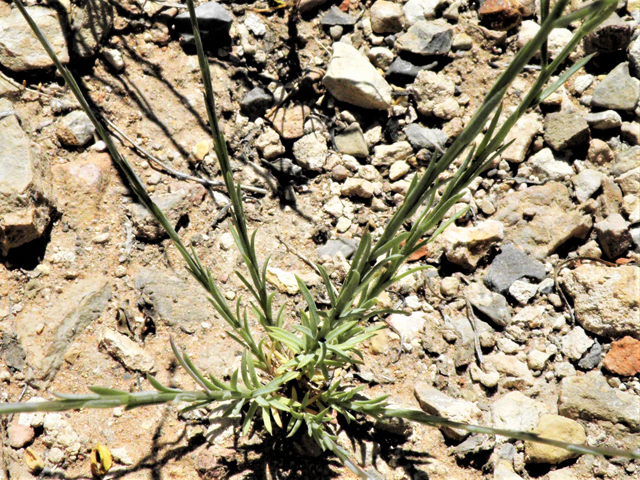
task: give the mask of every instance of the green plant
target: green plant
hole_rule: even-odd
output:
[[[203,50],[192,0],[187,0],[203,80],[205,106],[223,179],[231,200],[232,232],[249,274],[236,272],[253,297],[247,309],[239,299],[232,308],[219,290],[210,271],[201,263],[195,250],[188,250],[160,209],[154,203],[129,163],[118,151],[108,133],[89,106],[69,71],[59,62],[48,43],[19,0],[14,0],[96,128],[138,198],[163,226],[185,260],[188,270],[206,291],[212,304],[231,329],[227,332],[243,349],[241,367],[233,373],[228,383],[199,371],[188,356],[172,340],[171,345],[175,358],[201,388],[197,392],[167,387],[148,375],[148,381],[156,391],[131,393],[102,387],[89,387],[93,393],[85,395],[56,394],[58,400],[35,403],[0,404],[0,414],[35,411],[56,411],[124,406],[128,409],[170,402],[187,402],[186,412],[219,402],[229,402],[225,414],[244,415],[242,430],[246,435],[258,413],[268,433],[272,433],[275,425],[293,436],[303,425],[322,448],[331,450],[347,466],[364,478],[369,478],[336,442],[330,424],[336,414],[350,421],[358,421],[361,416],[400,418],[429,425],[444,426],[544,443],[583,453],[640,458],[640,452],[570,444],[529,433],[462,424],[416,410],[395,408],[387,403],[386,397],[368,398],[361,394],[365,386],[350,388],[342,385],[335,371],[363,361],[359,346],[379,330],[380,326],[368,324],[368,319],[395,311],[376,308],[378,296],[401,278],[428,267],[419,267],[398,273],[408,257],[430,242],[464,211],[445,220],[445,215],[460,199],[470,182],[489,167],[506,147],[504,140],[516,121],[528,110],[535,107],[589,61],[587,57],[576,63],[549,85],[552,76],[584,37],[612,13],[616,6],[616,0],[600,0],[566,16],[561,15],[569,0],[559,0],[551,11],[544,6],[544,20],[536,37],[521,50],[488,93],[482,105],[464,130],[442,155],[436,154],[422,175],[414,177],[402,203],[378,239],[365,232],[352,260],[350,269],[341,287],[334,286],[323,266],[318,266],[331,303],[330,308],[321,311],[303,281],[297,280],[307,308],[299,312],[299,321],[285,318],[284,304],[276,312],[266,279],[268,258],[261,264],[256,255],[255,233],[249,234],[244,214],[240,186],[234,184],[226,143],[218,124],[208,61]],[[498,127],[502,111],[501,102],[511,82],[541,48],[543,53],[541,70],[534,84],[515,111]],[[583,21],[570,42],[551,63],[547,64],[546,39],[553,28],[563,27],[577,20]],[[463,154],[463,162],[448,180],[442,180],[442,174]],[[250,326],[250,314],[256,319],[262,331],[254,332]],[[480,142],[475,141],[493,113],[493,117]],[[400,231],[407,220],[413,220],[409,231]]]

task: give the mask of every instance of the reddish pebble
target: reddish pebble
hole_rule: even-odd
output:
[[[519,25],[522,20],[522,8],[518,0],[488,0],[483,3],[478,12],[480,18],[482,23],[489,28],[495,30],[506,31]]]
[[[18,424],[13,424],[8,427],[7,431],[8,435],[8,443],[12,448],[19,449],[31,443],[35,437],[35,433],[33,428],[29,426]]]
[[[349,177],[350,173],[345,167],[341,165],[338,165],[333,168],[331,173],[333,180],[338,181],[343,181],[347,178]]]
[[[605,367],[611,372],[623,376],[631,376],[640,373],[640,340],[626,336],[620,340],[613,342],[611,349],[605,357],[604,362]]]

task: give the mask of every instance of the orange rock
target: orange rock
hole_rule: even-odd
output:
[[[604,362],[605,367],[613,373],[625,376],[632,376],[640,372],[640,340],[628,336],[612,343],[612,347],[605,357]]]
[[[522,7],[519,0],[487,0],[480,8],[478,12],[482,24],[493,30],[505,31],[517,26],[522,22]]]

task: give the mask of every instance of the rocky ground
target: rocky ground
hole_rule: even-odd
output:
[[[539,108],[520,120],[508,138],[515,140],[494,167],[471,184],[461,203],[471,210],[412,262],[434,265],[428,274],[409,276],[380,301],[412,313],[383,319],[393,327],[367,344],[365,365],[344,377],[368,385],[372,394],[389,393],[394,401],[464,421],[541,433],[574,442],[631,448],[640,443],[640,144],[640,29],[640,2],[629,0],[571,56],[571,63],[594,51],[596,58]],[[202,5],[198,12],[210,57],[219,111],[238,179],[245,187],[246,212],[251,228],[258,228],[258,256],[271,255],[270,281],[293,310],[300,300],[291,273],[300,275],[319,299],[323,295],[318,278],[298,254],[323,264],[338,283],[344,276],[355,244],[366,229],[378,234],[415,175],[462,130],[497,76],[538,28],[537,5],[510,0],[469,3],[465,0],[349,1],[301,0],[294,14],[289,6],[266,2]],[[239,352],[223,324],[184,269],[180,256],[133,198],[100,141],[15,9],[0,1],[0,205],[0,401],[51,398],[51,392],[85,393],[89,384],[131,390],[148,389],[143,374],[152,373],[165,383],[193,389],[191,379],[175,364],[168,344],[171,335],[202,369],[224,378],[239,364]],[[125,152],[160,205],[213,272],[228,299],[249,294],[232,272],[243,265],[229,232],[225,195],[183,175],[220,181],[205,118],[199,71],[183,4],[130,0],[97,1],[29,6],[57,52],[78,77],[95,108],[114,125]],[[234,423],[202,411],[179,417],[175,406],[146,409],[15,415],[3,423],[0,478],[30,479],[31,451],[43,461],[45,477],[89,478],[89,452],[96,443],[106,444],[115,458],[109,478],[355,478],[333,458],[319,453],[303,434],[287,442],[255,434],[243,439]],[[640,478],[640,462],[572,455],[564,451],[451,430],[367,424],[340,428],[339,440],[371,472],[385,478],[524,479]],[[509,89],[505,110],[516,107],[536,73],[535,63]],[[571,36],[572,27],[553,31],[549,48],[552,59]]]

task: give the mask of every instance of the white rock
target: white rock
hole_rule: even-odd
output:
[[[396,162],[391,165],[389,172],[389,178],[391,181],[395,181],[405,176],[411,169],[411,168],[407,162],[401,160]]]
[[[574,360],[580,359],[585,352],[594,344],[594,340],[587,336],[583,328],[578,326],[573,328],[569,333],[562,338],[562,346],[561,350],[564,355]]]
[[[327,159],[328,151],[326,140],[322,135],[312,133],[302,137],[294,143],[293,148],[294,157],[300,165],[308,170],[318,172],[322,171]]]
[[[475,227],[458,227],[453,223],[445,230],[443,234],[445,253],[448,260],[453,263],[469,269],[475,268],[480,260],[487,254],[492,247],[500,242],[504,237],[504,228],[501,222],[493,220],[486,221],[477,223]]]
[[[258,137],[255,142],[255,145],[261,153],[264,158],[268,160],[273,159],[285,153],[285,149],[277,132],[270,127],[266,127],[265,132]]]
[[[564,178],[565,176],[574,174],[572,167],[567,163],[555,160],[553,153],[550,148],[544,148],[529,159],[528,163],[532,168],[533,172],[542,179],[558,180]]]
[[[515,391],[503,396],[491,405],[491,410],[492,426],[496,428],[501,428],[505,429],[531,431],[537,426],[540,416],[545,413],[549,413],[548,407],[542,403],[531,399],[519,392]]]
[[[436,18],[437,9],[442,5],[449,2],[446,0],[409,0],[403,7],[404,12],[408,26],[410,26],[419,21],[424,20],[428,20]]]
[[[323,79],[323,83],[332,96],[338,100],[367,109],[388,110],[391,105],[391,87],[370,62],[352,46],[341,42],[336,42],[333,46],[333,55],[326,73]]]
[[[423,329],[426,324],[426,320],[424,314],[421,312],[415,312],[410,315],[394,314],[390,315],[386,320],[387,323],[396,330],[402,336],[402,340],[406,343],[411,343]]]
[[[271,267],[267,267],[266,277],[267,281],[277,288],[282,293],[286,293],[293,296],[299,292],[299,287],[294,274],[290,272],[287,272],[279,268]]]
[[[123,364],[126,368],[144,373],[154,373],[156,370],[155,360],[148,354],[137,344],[125,336],[115,331],[105,327],[102,331],[100,337],[100,344],[110,355]]]
[[[527,304],[536,294],[538,289],[537,285],[532,284],[521,280],[516,280],[509,288],[509,292],[513,298],[517,300],[521,305]]]
[[[585,169],[573,177],[573,181],[576,197],[580,202],[584,202],[590,198],[600,187],[602,183],[603,175],[601,172],[591,169]]]
[[[514,141],[501,155],[502,159],[506,160],[511,163],[520,163],[524,161],[528,150],[534,137],[543,132],[543,124],[538,114],[534,113],[529,113],[519,119],[507,135],[505,142]]]
[[[494,354],[485,356],[485,361],[488,365],[493,367],[499,372],[511,377],[513,377],[519,382],[529,386],[534,385],[534,379],[527,365],[520,361],[514,356],[506,355],[503,353]]]

